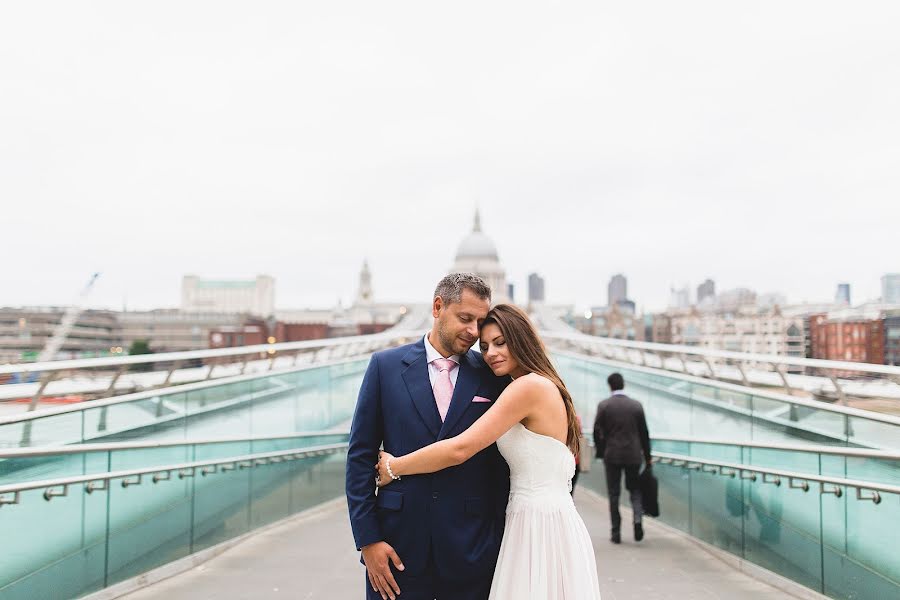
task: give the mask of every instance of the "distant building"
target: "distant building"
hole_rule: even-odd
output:
[[[879,313],[856,309],[845,309],[817,315],[812,315],[809,320],[811,348],[812,358],[843,361],[883,364],[885,359],[885,322]]]
[[[719,309],[726,310],[732,310],[741,307],[757,305],[757,294],[752,290],[745,288],[736,288],[721,292],[718,296],[716,304]]]
[[[626,299],[618,302],[615,306],[621,311],[627,314],[633,315],[636,314],[636,304],[631,300]]]
[[[715,288],[715,283],[712,279],[707,279],[697,287],[697,304],[702,304],[707,298],[714,300],[716,295]]]
[[[372,304],[374,301],[374,294],[372,286],[372,275],[367,261],[364,261],[359,278],[359,282],[355,304],[358,306],[366,306]]]
[[[296,329],[297,334],[290,334],[290,341],[310,339],[311,332],[325,332],[324,337],[336,337],[342,335],[362,335],[374,332],[379,332],[395,324],[415,306],[408,303],[376,301],[374,293],[373,276],[367,261],[364,261],[359,276],[355,298],[351,306],[346,307],[338,300],[334,306],[323,308],[286,308],[276,309],[274,316],[275,321],[290,325],[302,325],[306,327]],[[280,333],[274,335],[281,341]]]
[[[209,348],[236,347],[272,343],[281,343],[333,337],[333,328],[326,323],[285,323],[273,320],[251,319],[241,326],[233,327],[222,327],[211,330],[209,336]]]
[[[14,363],[35,361],[59,325],[66,311],[66,307],[25,307],[21,308],[0,308],[0,363]],[[61,348],[53,360],[83,358],[121,354],[123,344],[115,312],[102,310],[84,310],[79,316]]]
[[[900,304],[900,273],[885,274],[881,279],[882,302],[888,304]]]
[[[884,331],[883,335],[884,341],[884,364],[900,366],[900,310],[893,310],[886,313],[883,321],[884,325]]]
[[[621,305],[615,305],[611,307],[605,306],[591,308],[590,316],[578,320],[576,325],[581,331],[590,335],[618,339],[643,341],[645,332],[645,326],[643,317],[637,316],[622,309]]]
[[[117,319],[120,330],[121,344],[127,350],[134,341],[141,340],[147,341],[154,352],[172,352],[196,350],[208,348],[210,332],[215,329],[242,326],[248,318],[247,314],[233,314],[214,312],[185,312],[175,309],[157,309],[146,311],[131,311],[117,313]]]
[[[663,315],[658,315],[661,339],[666,335],[663,317],[668,319],[670,343],[737,352],[768,354],[797,357],[805,357],[805,340],[802,317],[785,316],[778,308],[762,308],[752,305],[744,305],[729,309],[701,310],[696,307],[668,311]]]
[[[531,273],[528,277],[528,304],[545,302],[545,279],[536,273]]]
[[[645,340],[660,343],[672,344],[672,326],[671,317],[664,313],[662,314],[649,315],[649,334],[645,336]]]
[[[510,302],[515,303],[515,285],[512,283],[508,283],[507,286],[507,298],[508,298]]]
[[[847,306],[851,306],[851,292],[849,283],[841,283],[837,285],[835,297],[835,303],[840,305]]]
[[[770,308],[776,306],[782,307],[786,305],[787,301],[786,296],[781,293],[773,292],[775,293],[769,293],[758,295],[757,304],[761,307],[768,307]]]
[[[678,289],[670,288],[670,295],[669,308],[682,309],[690,307],[691,301],[690,289],[686,286]]]
[[[182,282],[182,296],[181,309],[185,312],[248,314],[261,317],[268,317],[274,314],[275,294],[275,279],[266,275],[257,276],[254,280],[210,280],[191,275],[185,275]]]
[[[610,280],[608,286],[608,306],[611,307],[618,305],[628,299],[627,290],[627,280],[625,276],[621,274],[615,274]]]
[[[476,209],[472,231],[462,240],[458,248],[454,263],[450,269],[449,273],[464,272],[469,272],[477,274],[492,288],[492,303],[496,304],[509,301],[506,277],[506,273],[500,262],[495,244],[482,230],[481,225],[480,214]]]

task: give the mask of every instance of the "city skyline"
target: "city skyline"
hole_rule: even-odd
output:
[[[405,4],[345,7],[275,3],[251,12],[201,1],[188,7],[159,4],[152,12],[115,4],[89,9],[61,2],[52,6],[8,5],[0,11],[0,189],[8,209],[0,245],[5,261],[0,305],[70,304],[93,271],[102,272],[87,305],[119,309],[176,306],[183,274],[214,278],[250,278],[263,272],[277,278],[279,307],[328,306],[353,300],[361,263],[369,260],[376,299],[426,302],[478,206],[509,278],[520,291],[534,270],[546,279],[548,303],[603,304],[609,278],[620,271],[629,278],[629,294],[643,312],[666,308],[670,287],[695,287],[709,277],[723,290],[741,287],[785,294],[790,302],[830,300],[837,282],[850,282],[855,304],[880,296],[880,277],[900,270],[894,239],[900,215],[898,80],[893,76],[898,48],[894,27],[900,6],[880,1],[846,11],[839,3],[815,2],[737,8],[713,3],[602,6],[575,3],[545,11],[481,5],[449,13],[436,7]]]

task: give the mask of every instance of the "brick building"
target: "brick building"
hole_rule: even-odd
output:
[[[878,316],[861,314],[844,313],[840,312],[834,313],[822,313],[809,316],[809,334],[812,358],[878,364],[884,364],[885,356],[885,327],[884,320]]]

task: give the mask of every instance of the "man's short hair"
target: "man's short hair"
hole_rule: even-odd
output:
[[[624,379],[622,375],[618,372],[614,372],[608,377],[607,381],[611,390],[614,391],[622,390],[624,387]]]
[[[488,284],[480,277],[472,273],[451,273],[440,280],[435,289],[434,293],[434,297],[441,297],[445,304],[456,303],[460,302],[463,289],[468,289],[479,297],[480,299],[490,301],[491,297],[491,290]]]

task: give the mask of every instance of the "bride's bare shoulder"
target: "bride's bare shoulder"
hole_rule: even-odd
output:
[[[515,379],[510,385],[510,387],[515,386],[524,393],[539,393],[541,394],[555,392],[559,392],[556,386],[552,381],[541,375],[536,373],[530,373]]]

